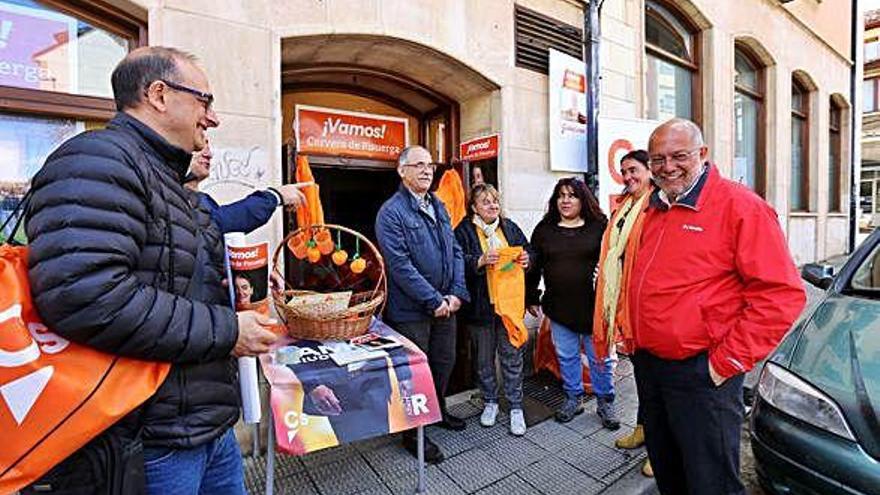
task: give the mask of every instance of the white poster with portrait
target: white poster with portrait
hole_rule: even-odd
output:
[[[587,172],[587,117],[586,96],[587,86],[584,61],[550,48],[549,53],[549,119],[550,169],[554,171],[573,172]]]
[[[597,161],[599,177],[599,193],[598,198],[600,205],[605,213],[609,213],[612,200],[623,192],[624,185],[619,164],[620,158],[630,151],[637,149],[647,149],[649,136],[661,122],[652,120],[640,119],[625,119],[600,117],[598,144],[599,156]]]

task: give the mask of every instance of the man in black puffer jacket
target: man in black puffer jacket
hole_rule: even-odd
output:
[[[224,271],[222,236],[205,209],[196,208],[195,195],[181,186],[193,152],[204,147],[206,129],[219,126],[206,76],[189,54],[170,48],[146,47],[131,52],[113,71],[112,82],[118,113],[104,130],[84,133],[64,143],[49,158],[34,179],[26,226],[30,244],[29,275],[34,301],[46,325],[66,338],[111,354],[172,363],[171,373],[152,399],[47,474],[29,489],[60,493],[92,487],[92,492],[120,491],[110,480],[127,460],[125,470],[145,473],[148,493],[244,493],[240,454],[231,428],[239,415],[239,395],[234,357],[265,352],[276,337],[262,326],[270,321],[254,312],[235,313],[221,284]],[[108,435],[124,444],[120,456],[102,454]],[[122,491],[132,494],[144,489],[135,483]],[[136,454],[141,431],[143,440],[143,460]]]

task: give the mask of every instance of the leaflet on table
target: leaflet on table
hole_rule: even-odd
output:
[[[392,336],[384,336],[371,332],[352,339],[347,342],[325,342],[319,345],[317,350],[311,347],[304,347],[293,345],[282,347],[275,351],[275,362],[279,364],[294,365],[322,360],[331,360],[338,366],[345,366],[352,363],[385,357],[388,355],[385,349],[392,349],[404,345]]]

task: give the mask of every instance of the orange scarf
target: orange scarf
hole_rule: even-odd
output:
[[[618,342],[623,343],[623,352],[630,353],[635,350],[635,340],[630,319],[629,306],[629,282],[632,269],[639,246],[641,234],[645,216],[649,201],[646,201],[633,226],[625,249],[618,302],[614,322],[615,342],[608,342],[608,323],[603,314],[605,278],[600,268],[596,286],[596,299],[594,311],[592,339],[597,356],[601,359],[608,356],[611,346]],[[598,267],[602,267],[606,259],[611,231],[621,219],[625,213],[619,206],[624,202],[620,200],[617,204],[603,236]],[[652,188],[643,194],[652,194]]]

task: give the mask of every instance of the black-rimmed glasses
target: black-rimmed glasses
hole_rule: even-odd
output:
[[[187,93],[193,96],[204,105],[206,111],[211,109],[214,99],[214,94],[203,92],[189,87],[165,80],[160,80],[169,87],[175,90]]]

